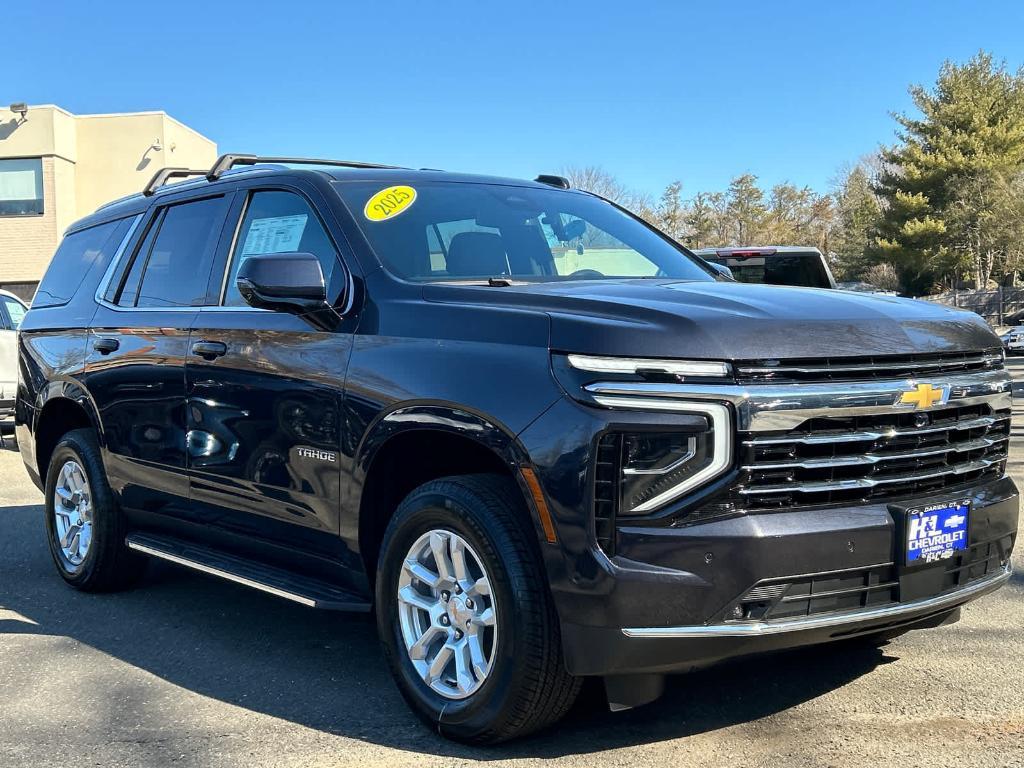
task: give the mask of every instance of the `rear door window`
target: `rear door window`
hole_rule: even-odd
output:
[[[163,308],[202,306],[216,302],[208,293],[209,278],[227,209],[227,198],[221,196],[171,205],[158,211],[136,254],[125,278],[116,303],[124,307]]]
[[[53,257],[46,273],[39,285],[32,302],[33,307],[61,306],[68,303],[88,276],[95,270],[102,270],[106,268],[128,230],[132,219],[126,218],[70,233],[63,240]]]

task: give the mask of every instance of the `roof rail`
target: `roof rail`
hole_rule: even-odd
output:
[[[158,188],[167,183],[167,181],[173,178],[185,178],[195,176],[202,176],[208,173],[204,170],[196,170],[178,167],[167,167],[157,171],[143,189],[142,194],[147,197],[152,196]]]
[[[565,177],[547,174],[539,174],[534,181],[563,189],[571,189],[571,183]]]
[[[400,167],[366,162],[293,157],[267,157],[248,154],[224,154],[219,157],[209,171],[204,173],[209,181],[215,181],[228,170],[237,165],[276,164],[290,164],[323,165],[357,168],[396,169]]]

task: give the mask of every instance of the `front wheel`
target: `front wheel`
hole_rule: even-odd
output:
[[[378,628],[391,669],[406,701],[422,719],[448,737],[471,743],[495,743],[535,731],[559,719],[572,706],[581,682],[565,671],[558,622],[545,581],[528,512],[516,485],[508,478],[489,475],[447,477],[418,487],[402,502],[387,530],[380,554],[376,594]]]

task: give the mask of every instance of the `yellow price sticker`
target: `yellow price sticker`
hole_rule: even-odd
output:
[[[400,185],[386,188],[374,194],[367,202],[364,209],[364,216],[371,221],[382,221],[393,218],[408,209],[416,199],[417,194],[414,188]]]

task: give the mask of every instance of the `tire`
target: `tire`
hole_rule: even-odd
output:
[[[65,434],[55,447],[46,475],[44,508],[45,524],[50,551],[58,571],[67,583],[80,590],[92,592],[112,591],[128,587],[137,580],[145,565],[145,559],[127,548],[124,543],[125,527],[123,516],[108,483],[94,433],[88,429],[76,429]],[[59,520],[74,523],[79,519],[90,521],[88,542],[78,550],[81,557],[70,556],[62,546]],[[57,513],[58,485],[65,491],[73,485],[81,486],[84,477],[86,492],[62,507],[62,515]],[[70,473],[78,480],[65,482],[64,469],[71,465]],[[76,519],[79,509],[89,510]],[[78,506],[84,497],[87,507]],[[82,544],[84,536],[80,533],[78,543]],[[81,469],[80,475],[73,467]]]
[[[377,622],[387,661],[405,700],[422,720],[445,736],[468,744],[493,744],[534,732],[559,720],[573,704],[582,682],[565,671],[558,618],[546,583],[537,540],[520,491],[511,479],[495,475],[470,475],[443,478],[418,487],[400,504],[386,531],[379,558],[376,590]],[[411,578],[403,564],[425,537],[432,546],[431,531],[448,535],[445,552],[454,552],[458,538],[466,545],[464,571],[483,572],[491,587],[473,608],[480,610],[486,601],[493,610],[493,626],[479,631],[491,665],[482,680],[473,665],[473,684],[480,686],[460,699],[434,689],[414,666],[405,634],[409,621],[409,602],[398,599],[401,580]],[[448,625],[431,631],[460,633],[453,628],[462,621],[456,602],[473,594],[469,588],[438,605],[454,614]],[[434,684],[449,690],[444,676]],[[439,587],[431,593],[439,593],[441,602],[445,592]]]

